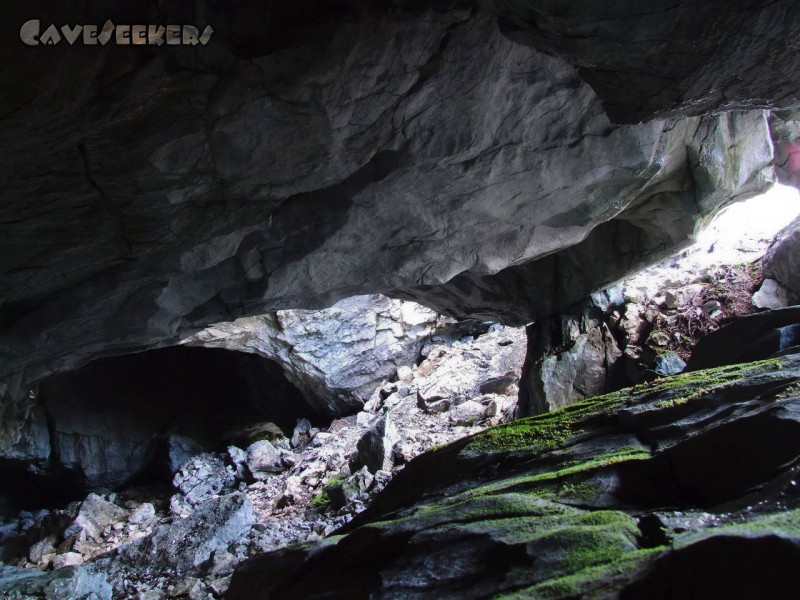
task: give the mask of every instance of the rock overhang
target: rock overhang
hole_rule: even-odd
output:
[[[684,118],[720,109],[790,106],[795,100],[775,86],[771,70],[747,70],[752,98],[737,104],[709,101],[702,74],[675,62],[669,51],[648,54],[653,73],[670,63],[674,82],[688,81],[681,104],[646,103],[640,84],[619,86],[634,104],[650,107],[634,120],[609,110],[608,89],[588,75],[584,48],[558,20],[575,24],[596,17],[584,4],[557,11],[547,2],[437,3],[431,8],[406,1],[377,6],[342,1],[305,3],[289,8],[270,1],[253,8],[161,8],[156,20],[147,1],[120,9],[99,4],[41,10],[49,22],[72,18],[213,23],[216,38],[203,48],[16,48],[21,60],[5,67],[7,80],[18,83],[3,103],[4,179],[0,368],[13,392],[53,371],[68,370],[97,357],[172,344],[212,322],[282,308],[321,307],[355,293],[386,292],[412,298],[457,317],[485,316],[521,323],[552,312],[685,244],[699,224],[728,202],[761,191],[769,184],[773,148],[765,115],[757,111]],[[726,4],[713,19],[704,8],[697,28],[675,31],[676,48],[711,26],[730,33],[743,26],[744,8]],[[597,65],[648,50],[637,41],[615,56],[611,24],[597,24]],[[622,3],[614,19],[629,24],[633,41],[654,27],[653,19]],[[752,57],[770,48],[788,60],[780,35],[793,21],[788,19],[753,49]],[[759,28],[791,3],[779,3],[752,13]],[[719,46],[705,39],[697,56],[722,60]],[[750,60],[746,45],[739,45],[725,73]],[[615,125],[615,121],[656,119],[637,126]],[[519,30],[533,32],[519,44]]]

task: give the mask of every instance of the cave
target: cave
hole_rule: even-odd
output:
[[[0,596],[113,598],[398,597],[660,597],[789,595],[797,583],[790,564],[800,546],[798,492],[800,219],[778,232],[758,259],[702,281],[664,282],[663,296],[624,289],[632,276],[688,249],[716,214],[781,184],[800,189],[800,15],[796,0],[681,1],[585,0],[327,0],[239,2],[33,1],[3,7],[0,119]],[[157,45],[130,36],[162,27],[187,34]]]
[[[330,416],[321,414],[285,376],[280,366],[272,360],[246,353],[217,349],[186,347],[172,347],[95,361],[78,370],[49,377],[40,383],[33,412],[42,417],[41,427],[46,429],[50,452],[35,464],[19,460],[9,461],[2,467],[4,501],[9,510],[52,508],[99,490],[117,490],[133,484],[169,484],[173,474],[170,468],[170,442],[189,446],[186,452],[225,450],[225,445],[246,443],[249,430],[261,424],[273,424],[290,437],[298,419],[306,419],[317,425],[330,423]]]

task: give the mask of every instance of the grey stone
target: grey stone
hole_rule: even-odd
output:
[[[789,292],[787,300],[791,303],[796,303],[800,297],[800,216],[776,235],[763,260],[763,269],[765,277],[774,279]]]
[[[399,438],[396,428],[392,422],[391,410],[388,415],[383,415],[367,429],[357,443],[356,454],[350,462],[350,469],[354,472],[365,466],[372,473],[382,470],[391,469],[393,459],[392,450]]]
[[[106,528],[117,522],[124,521],[128,515],[128,511],[105,500],[97,494],[90,493],[80,506],[77,516],[74,521],[64,533],[66,538],[83,530],[91,539],[98,540]]]
[[[218,494],[233,486],[236,478],[232,468],[226,465],[220,456],[208,453],[203,453],[192,458],[183,465],[173,479],[173,484],[185,497],[187,502],[195,506],[210,496]]]
[[[292,448],[301,448],[306,446],[310,441],[312,437],[311,433],[312,427],[311,423],[306,419],[299,419],[294,429],[291,441]]]
[[[357,418],[356,423],[358,427],[367,427],[375,418],[375,414],[364,412],[362,411],[357,414]]]
[[[56,553],[56,548],[57,540],[55,536],[49,536],[43,539],[31,546],[28,555],[29,560],[33,563],[39,563],[42,561],[44,556]]]
[[[767,309],[776,309],[788,307],[792,304],[792,294],[776,281],[772,279],[765,279],[759,289],[753,294],[752,301],[753,305],[758,308]]]
[[[693,350],[687,368],[691,371],[764,359],[800,345],[800,307],[794,306],[786,308],[766,311],[739,318],[700,340]]]
[[[620,380],[623,353],[609,329],[603,312],[591,300],[586,303],[573,306],[565,314],[540,321],[527,328],[528,349],[521,382],[519,412],[520,416],[530,416],[563,407],[580,400],[607,392],[617,386]]]
[[[77,599],[98,600],[112,600],[112,588],[104,574],[84,566],[74,567],[68,567],[45,573],[34,569],[19,569],[14,567],[0,566],[0,595],[10,598],[45,598],[49,600],[73,600]]]
[[[664,376],[674,375],[683,371],[686,367],[686,363],[680,357],[678,354],[672,351],[665,351],[657,356],[653,370],[658,374]]]
[[[262,440],[251,445],[247,450],[247,465],[252,476],[257,480],[262,480],[267,478],[274,474],[286,470],[280,453],[268,440]]]
[[[479,403],[473,400],[469,400],[454,407],[450,410],[448,417],[449,421],[455,425],[474,425],[486,416],[486,407]]]
[[[800,111],[795,108],[771,112],[769,118],[770,131],[773,140],[775,156],[774,161],[775,169],[779,182],[800,189],[800,156],[798,152],[800,148]]]
[[[134,390],[123,389],[112,399],[101,394],[81,392],[98,388],[104,391],[103,365],[94,365],[86,371],[54,378],[42,385],[48,416],[53,429],[51,438],[54,446],[53,452],[58,461],[57,469],[71,471],[79,483],[90,489],[113,488],[122,484],[152,464],[158,446],[156,433],[167,424],[170,410],[167,406],[136,397]]]
[[[326,432],[318,432],[314,437],[311,442],[312,446],[318,447],[323,446],[327,440],[328,440],[334,435]]]
[[[38,404],[36,396],[28,395],[15,402],[9,398],[5,400],[3,417],[0,421],[0,455],[7,460],[25,464],[27,469],[31,471],[40,471],[46,469],[51,450],[49,429],[46,420],[46,415],[42,406]],[[4,401],[2,394],[0,394],[0,402]]]
[[[76,566],[83,564],[84,558],[79,552],[68,552],[66,553],[57,555],[53,558],[52,563],[53,569],[56,570],[63,568],[63,567]]]
[[[276,361],[282,366],[287,376],[322,413],[335,416],[359,407],[381,382],[393,373],[396,364],[411,363],[415,359],[424,340],[435,330],[439,317],[435,312],[412,302],[404,302],[379,295],[349,297],[327,309],[319,311],[295,310],[282,310],[273,315],[241,318],[231,323],[218,323],[196,334],[185,342],[190,345],[222,348],[259,354]]]
[[[209,500],[199,505],[193,513],[186,518],[159,526],[153,534],[122,549],[118,559],[107,559],[106,562],[119,562],[121,566],[150,565],[155,571],[166,572],[176,569],[187,571],[206,563],[216,552],[225,552],[230,544],[245,537],[255,521],[252,505],[244,494],[237,492]]]
[[[228,446],[227,451],[228,458],[235,469],[236,478],[243,481],[247,479],[250,474],[247,465],[247,452],[239,447],[233,446]]]
[[[155,516],[156,512],[153,504],[145,501],[133,510],[128,518],[128,523],[133,524],[141,524],[145,523]]]
[[[171,475],[176,474],[185,463],[195,456],[203,452],[202,446],[195,440],[186,436],[173,434],[167,438],[168,469]]]
[[[417,399],[421,399],[423,410],[431,410],[436,403],[445,400],[454,405],[482,395],[482,389],[496,385],[511,388],[518,383],[520,370],[525,359],[526,345],[523,329],[508,329],[489,332],[477,338],[471,344],[458,341],[448,345],[441,344],[433,346],[425,359],[416,368]],[[442,406],[439,412],[446,410],[448,406]],[[504,382],[497,381],[502,376]]]
[[[712,318],[718,317],[721,313],[722,306],[720,302],[715,300],[711,300],[706,302],[702,305],[702,309],[705,314]]]
[[[738,3],[707,2],[700,5],[688,2],[654,4],[651,11],[642,12],[635,0],[625,0],[602,8],[590,2],[570,3],[569,7],[554,3],[513,0],[495,0],[484,4],[491,12],[503,17],[503,29],[509,37],[566,59],[577,68],[602,99],[605,110],[617,122],[637,123],[667,114],[702,114],[724,107],[731,109],[795,107],[798,103],[800,78],[797,74],[798,56],[782,42],[795,31],[800,21],[792,1],[783,1],[768,5],[758,5],[759,11]],[[751,39],[759,39],[759,44],[773,59],[765,63],[762,52],[755,51]],[[719,45],[716,35],[724,35],[726,42]],[[727,35],[723,33],[728,27],[737,34]],[[795,69],[787,77],[783,69]]]

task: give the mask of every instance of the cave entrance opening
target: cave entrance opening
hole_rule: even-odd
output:
[[[122,489],[130,485],[168,485],[178,462],[200,451],[223,451],[229,443],[239,443],[268,429],[290,437],[298,419],[306,419],[315,425],[327,425],[332,417],[321,414],[286,377],[279,364],[266,358],[237,351],[179,346],[98,360],[76,371],[54,375],[40,383],[34,413],[41,421],[42,437],[49,438],[49,457],[40,461],[13,461],[0,465],[0,475],[6,483],[1,501],[8,510],[32,510],[60,505],[70,500],[81,499],[89,491]]]

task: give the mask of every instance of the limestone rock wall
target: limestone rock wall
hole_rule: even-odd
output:
[[[491,316],[521,323],[555,311],[681,245],[703,219],[728,202],[765,189],[773,152],[764,116],[759,112],[651,122],[633,127],[613,124],[596,94],[571,65],[503,35],[495,19],[469,7],[439,3],[433,9],[399,5],[384,11],[358,3],[320,3],[280,11],[269,1],[251,14],[198,4],[195,13],[162,6],[152,15],[143,2],[131,4],[123,15],[96,14],[81,4],[48,11],[48,18],[209,20],[221,25],[218,39],[203,48],[129,49],[117,47],[33,48],[7,67],[9,80],[20,82],[4,100],[0,121],[2,196],[0,215],[0,369],[12,397],[24,396],[26,385],[52,372],[72,369],[94,358],[172,344],[215,322],[282,309],[324,307],[353,294],[384,292],[412,298],[451,315]]]

